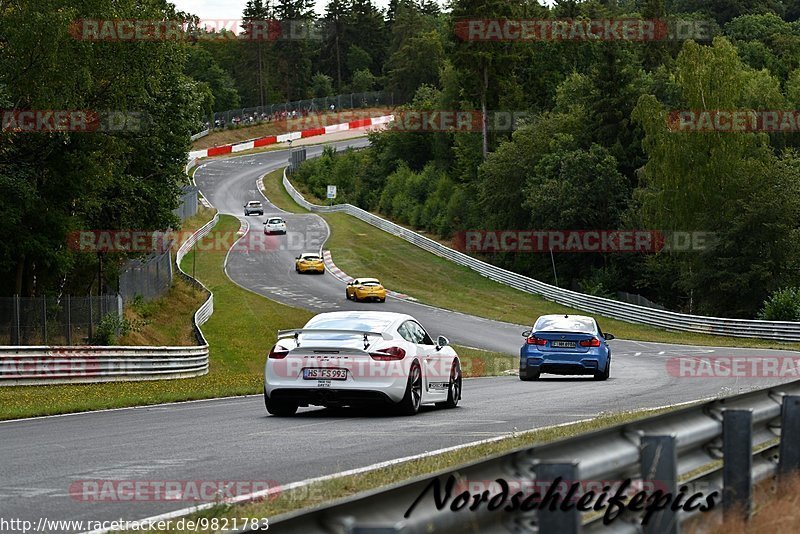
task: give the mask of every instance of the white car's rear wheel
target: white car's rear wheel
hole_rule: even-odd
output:
[[[421,404],[422,390],[422,376],[420,366],[415,362],[411,367],[404,397],[397,406],[399,412],[403,415],[415,415],[419,410]]]
[[[271,415],[282,417],[292,416],[298,411],[298,403],[291,401],[283,401],[270,399],[264,390],[264,397],[266,409]]]
[[[448,388],[448,397],[445,402],[437,403],[437,407],[444,408],[455,408],[460,400],[462,391],[462,379],[459,362],[454,362],[451,369],[450,380]]]

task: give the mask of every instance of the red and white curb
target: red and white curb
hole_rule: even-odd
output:
[[[329,250],[323,250],[323,257],[326,269],[336,278],[346,283],[350,282],[355,279],[345,273],[334,264]],[[393,291],[387,289],[387,296],[400,300],[417,301],[414,298],[404,294]]]
[[[189,152],[189,158],[203,158],[235,153],[275,144],[311,137],[344,131],[387,124],[393,120],[393,114],[379,117],[359,119],[344,123],[309,129],[280,135],[264,137],[238,143]]]

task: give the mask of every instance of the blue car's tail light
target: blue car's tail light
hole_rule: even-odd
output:
[[[592,339],[580,341],[580,346],[585,347],[600,347],[601,345],[600,340],[597,338],[592,338]]]
[[[527,338],[527,344],[531,345],[544,346],[547,344],[547,340],[542,338],[539,338],[533,335]]]

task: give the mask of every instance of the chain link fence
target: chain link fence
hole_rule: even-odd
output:
[[[171,248],[160,254],[153,254],[142,260],[130,260],[120,273],[119,278],[119,293],[126,304],[138,296],[147,301],[157,298],[166,293],[171,285],[174,273]]]
[[[373,91],[372,92],[354,93],[260,106],[214,113],[208,122],[204,125],[205,131],[243,125],[249,125],[301,117],[305,114],[311,113],[349,110],[380,107],[392,107],[396,104],[393,92]]]
[[[66,296],[62,297],[0,297],[0,345],[72,345],[91,344],[98,334],[98,329],[106,316],[122,317],[122,298],[118,295],[103,295],[101,296],[77,297]]]

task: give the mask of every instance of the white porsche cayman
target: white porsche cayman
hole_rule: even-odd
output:
[[[264,396],[267,412],[279,416],[291,416],[302,406],[315,405],[329,407],[348,406],[383,402],[405,415],[417,414],[421,404],[434,403],[439,407],[454,408],[461,398],[462,384],[460,360],[446,338],[440,335],[435,343],[423,327],[411,316],[399,313],[364,311],[327,312],[315,316],[302,329],[279,331],[277,341],[266,360]]]

